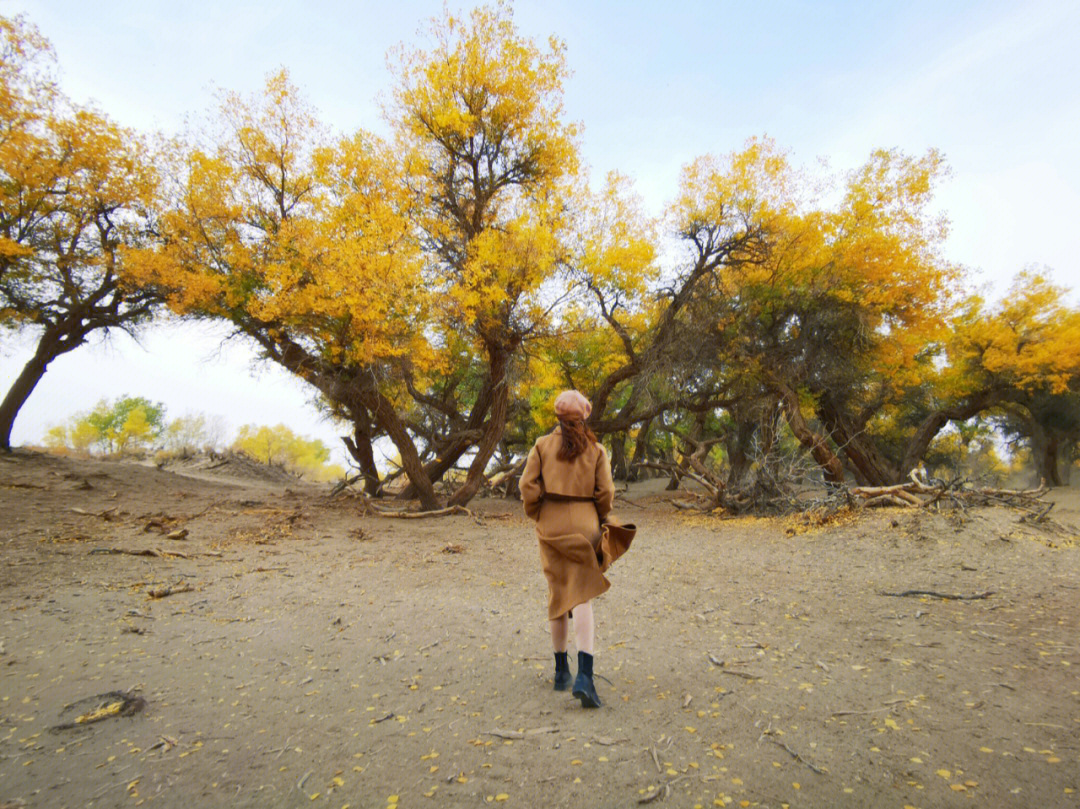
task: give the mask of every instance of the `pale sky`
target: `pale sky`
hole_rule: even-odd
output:
[[[649,209],[658,214],[675,193],[680,167],[701,154],[732,152],[751,136],[767,134],[807,167],[824,157],[835,170],[855,168],[877,147],[896,147],[915,155],[933,146],[944,152],[952,172],[935,197],[953,224],[945,252],[998,294],[1025,265],[1049,266],[1059,284],[1080,288],[1080,159],[1080,2],[734,2],[518,0],[513,6],[520,31],[543,42],[551,33],[565,40],[572,76],[566,84],[566,117],[583,124],[583,157],[595,179],[614,169],[633,178]],[[418,31],[443,8],[441,0],[329,2],[200,2],[0,0],[0,14],[25,13],[54,44],[66,93],[79,102],[91,101],[127,127],[175,132],[213,106],[215,89],[258,92],[267,73],[285,66],[333,130],[385,130],[378,101],[392,87],[385,54],[399,42],[418,43]],[[48,427],[100,400],[127,393],[165,402],[170,418],[194,411],[223,415],[234,429],[244,423],[284,423],[339,450],[338,429],[320,420],[309,389],[274,367],[253,365],[254,353],[241,338],[220,346],[224,329],[174,325],[147,329],[139,347],[123,334],[71,353],[55,361],[15,422],[14,444],[38,442]],[[29,343],[0,346],[0,386],[4,393],[28,356]],[[469,3],[449,2],[450,9],[470,9]]]

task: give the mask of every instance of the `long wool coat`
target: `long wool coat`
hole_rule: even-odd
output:
[[[615,491],[608,457],[602,445],[590,443],[581,455],[571,461],[562,461],[556,457],[562,441],[561,428],[557,427],[553,432],[538,439],[528,457],[519,485],[526,514],[535,521],[543,569],[549,584],[549,619],[555,619],[608,590],[611,582],[602,574],[629,546],[637,529],[633,524],[621,525],[610,516]]]

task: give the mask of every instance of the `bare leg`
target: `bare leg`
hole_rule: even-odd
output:
[[[578,651],[592,655],[593,653],[595,635],[593,607],[591,601],[575,606],[573,610],[574,617],[575,640]]]
[[[567,652],[568,626],[568,616],[564,614],[558,618],[550,621],[550,627],[553,649],[556,652]]]

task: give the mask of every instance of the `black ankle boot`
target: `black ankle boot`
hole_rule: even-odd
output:
[[[571,681],[571,675],[568,662],[568,656],[567,652],[554,652],[555,660],[554,690],[559,691],[565,691],[569,689]]]
[[[572,695],[580,700],[584,708],[601,708],[601,702],[595,690],[593,679],[593,655],[578,651],[579,670],[573,686]]]

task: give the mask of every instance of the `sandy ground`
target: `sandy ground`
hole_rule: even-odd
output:
[[[170,472],[131,464],[73,460],[21,452],[0,459],[0,807],[450,807],[495,804],[525,807],[727,806],[750,807],[1069,807],[1080,803],[1080,547],[1069,537],[1023,525],[1016,511],[989,508],[958,517],[889,508],[807,531],[795,520],[722,519],[675,510],[655,483],[632,487],[616,512],[640,526],[636,545],[610,572],[614,587],[598,601],[597,686],[605,707],[589,712],[567,694],[552,692],[544,583],[532,530],[516,503],[485,499],[474,504],[477,515],[411,521],[366,515],[356,499],[329,500],[322,489],[222,468]],[[119,690],[146,703],[133,715],[86,721]],[[1058,522],[1080,526],[1080,497],[1073,488],[1054,492]],[[964,600],[882,595],[909,589],[987,597]],[[192,589],[155,599],[149,591],[170,585]],[[154,550],[156,557],[109,552]]]

